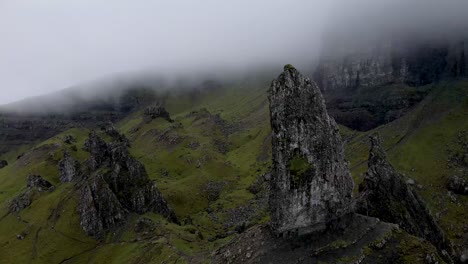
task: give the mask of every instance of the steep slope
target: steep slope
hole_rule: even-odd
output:
[[[130,214],[127,222],[99,242],[85,233],[81,228],[77,209],[79,194],[75,190],[73,183],[60,183],[59,165],[65,147],[73,158],[82,163],[89,158],[89,153],[82,149],[90,130],[86,128],[73,128],[39,143],[21,146],[0,156],[0,160],[8,160],[8,165],[0,170],[0,200],[1,204],[0,233],[0,253],[5,263],[85,263],[89,262],[110,263],[202,263],[209,260],[213,251],[250,227],[269,221],[265,181],[270,177],[271,144],[267,92],[270,80],[262,77],[257,79],[247,79],[228,89],[200,90],[191,93],[167,94],[163,104],[174,123],[161,118],[146,119],[144,107],[128,114],[115,124],[120,133],[124,133],[130,142],[129,153],[144,165],[149,178],[154,181],[181,223],[177,225],[154,213]],[[459,168],[447,163],[448,157],[459,151],[458,133],[467,129],[467,82],[461,81],[428,87],[431,93],[402,118],[380,127],[369,133],[377,131],[382,135],[390,162],[400,171],[415,181],[413,187],[422,197],[441,227],[461,250],[467,247],[467,196],[447,194],[446,181],[453,174],[458,172]],[[360,184],[362,173],[367,170],[368,134],[340,128],[342,136],[346,143],[345,149],[355,181]],[[27,177],[31,174],[40,175],[56,187],[54,191],[43,193],[17,215],[8,213],[9,202],[26,189]],[[416,263],[427,257],[420,252],[431,252],[430,245],[423,243],[424,251],[414,250],[422,244],[418,239],[396,232],[392,245],[402,250],[402,256],[395,256],[402,261]],[[367,257],[378,261],[378,250]],[[156,107],[163,102],[157,101],[149,103]],[[75,139],[68,144],[70,135]]]

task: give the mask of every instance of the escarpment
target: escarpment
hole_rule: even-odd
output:
[[[306,232],[323,229],[329,222],[337,219],[353,211],[352,204],[352,196],[353,182],[344,155],[343,146],[337,125],[333,119],[328,116],[323,98],[316,84],[305,77],[291,65],[286,65],[282,74],[272,82],[269,92],[271,122],[272,132],[272,148],[273,166],[271,184],[270,205],[272,225],[277,233],[281,233],[289,231],[298,232]]]

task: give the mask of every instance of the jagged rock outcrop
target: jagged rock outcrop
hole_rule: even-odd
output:
[[[90,157],[86,163],[88,164],[87,173],[83,185],[80,190],[80,198],[78,208],[80,215],[80,223],[83,228],[89,235],[100,238],[104,235],[106,231],[121,224],[125,220],[128,213],[133,212],[141,214],[151,211],[160,214],[169,220],[177,223],[177,218],[155,185],[149,178],[143,165],[139,162],[130,156],[125,143],[121,142],[106,143],[97,133],[91,132],[85,144],[85,149],[90,152]]]
[[[323,98],[316,84],[311,81],[290,65],[286,65],[282,74],[272,82],[269,92],[271,124],[272,130],[272,147],[273,167],[271,179],[270,205],[272,225],[277,234],[289,231],[297,232],[308,232],[324,228],[330,222],[353,211],[352,198],[353,182],[344,155],[343,146],[337,125],[333,119],[328,116]]]
[[[8,166],[8,162],[5,160],[0,160],[0,169],[5,167]]]
[[[39,197],[42,193],[47,192],[53,191],[55,188],[50,182],[44,179],[39,175],[29,175],[27,179],[27,186],[26,184],[27,189],[20,194],[11,201],[9,205],[9,212],[18,212],[30,206],[33,201]]]
[[[111,190],[101,174],[97,174],[92,176],[80,190],[80,198],[77,209],[80,215],[80,224],[85,232],[89,235],[99,238],[103,237],[105,231],[117,226],[122,223],[125,219],[127,211],[121,204],[115,194]]]
[[[61,182],[70,182],[79,180],[81,177],[81,167],[79,162],[73,158],[67,150],[64,150],[63,155],[63,159],[59,162],[58,167],[59,165],[59,178]]]
[[[88,139],[85,141],[83,149],[90,153],[90,158],[86,162],[91,171],[94,171],[102,165],[106,161],[108,161],[109,156],[107,144],[94,130],[89,135]]]
[[[424,238],[436,246],[448,261],[454,253],[451,243],[438,225],[423,201],[416,192],[411,189],[407,184],[402,175],[398,173],[388,161],[386,154],[381,145],[379,135],[371,135],[371,147],[368,165],[368,169],[365,174],[363,182],[359,187],[359,191],[366,197],[359,203],[358,212],[364,214],[377,217],[384,221],[397,224],[403,229],[409,233],[419,237]]]
[[[174,121],[170,118],[170,114],[169,113],[164,107],[160,106],[152,106],[154,107],[149,107],[144,110],[144,117],[147,122],[157,118],[162,118],[168,121],[168,122],[172,122]]]
[[[102,128],[103,131],[108,135],[115,141],[121,142],[128,146],[130,146],[130,142],[125,135],[119,132],[115,127],[113,123],[109,121]]]
[[[449,178],[447,188],[457,194],[468,195],[468,182],[465,178],[457,176],[458,175],[454,175]]]

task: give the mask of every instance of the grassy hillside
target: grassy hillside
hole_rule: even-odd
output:
[[[21,147],[0,157],[11,164],[0,171],[0,255],[5,263],[206,263],[214,249],[224,244],[237,232],[252,225],[268,221],[266,197],[251,188],[260,176],[269,171],[271,153],[267,90],[270,81],[258,80],[246,80],[229,89],[165,95],[165,107],[170,112],[173,124],[161,118],[146,122],[142,110],[134,112],[115,126],[131,140],[130,153],[145,165],[147,171],[177,215],[182,225],[169,223],[156,214],[132,215],[125,226],[110,232],[105,241],[97,241],[87,236],[81,229],[76,208],[77,196],[71,183],[59,184],[57,165],[62,156],[62,148],[67,148],[77,160],[84,161],[88,154],[81,149],[89,131],[82,128],[74,128],[37,145]],[[452,239],[461,244],[468,239],[461,234],[468,218],[467,197],[456,196],[456,203],[446,194],[445,181],[457,168],[447,168],[448,150],[457,150],[457,137],[460,132],[468,129],[468,82],[461,81],[430,87],[431,95],[401,119],[365,133],[341,129],[344,138],[347,142],[346,150],[356,182],[360,183],[361,173],[365,171],[368,152],[367,135],[375,131],[381,133],[391,161],[396,168],[422,185],[422,189],[417,188]],[[17,214],[8,214],[8,202],[26,188],[26,177],[30,174],[39,174],[57,186],[53,192],[41,194],[30,206]],[[135,228],[142,216],[153,220],[155,226],[145,232]],[[63,143],[64,135],[73,135],[78,141],[72,145]],[[22,241],[16,237],[20,234],[25,236]]]

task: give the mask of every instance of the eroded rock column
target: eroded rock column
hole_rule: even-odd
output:
[[[293,232],[311,232],[325,228],[326,224],[352,211],[352,199],[353,181],[349,172],[348,164],[345,160],[342,142],[337,125],[327,113],[324,100],[317,85],[311,81],[290,65],[286,65],[282,74],[272,82],[269,92],[271,125],[272,129],[272,150],[273,164],[271,184],[270,205],[272,225],[276,233]]]

